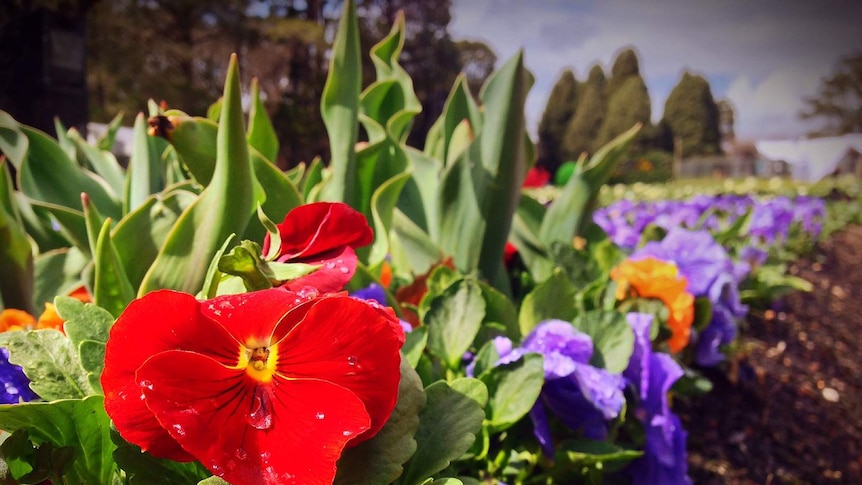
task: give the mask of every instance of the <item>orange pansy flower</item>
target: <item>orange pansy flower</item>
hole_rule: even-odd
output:
[[[675,264],[650,257],[639,260],[626,260],[611,271],[611,278],[617,282],[616,298],[620,300],[628,296],[648,298],[655,298],[663,302],[669,312],[668,324],[672,333],[668,343],[671,352],[680,352],[689,342],[692,324],[694,317],[694,296],[687,292],[688,283],[685,277],[681,275]]]

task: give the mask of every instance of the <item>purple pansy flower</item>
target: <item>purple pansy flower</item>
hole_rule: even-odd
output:
[[[544,359],[545,382],[540,396],[530,413],[535,435],[546,455],[553,456],[553,445],[548,416],[549,410],[571,429],[581,431],[585,437],[603,440],[607,434],[607,420],[618,417],[625,401],[623,391],[625,384],[623,377],[592,366],[588,363],[593,353],[593,343],[590,337],[576,329],[571,323],[559,320],[549,320],[540,323],[524,340],[520,347],[513,347],[511,341],[504,337],[497,337],[493,342],[500,356],[497,365],[515,361],[526,353],[540,353]]]
[[[9,353],[7,349],[0,347],[0,404],[16,404],[33,400],[39,397],[29,388],[29,380],[20,367],[9,362]]]
[[[671,485],[690,485],[691,482],[687,475],[687,459],[686,446],[687,434],[682,427],[679,418],[670,410],[666,395],[672,386],[683,374],[681,367],[667,354],[653,352],[649,338],[652,316],[647,314],[629,313],[627,319],[635,334],[635,345],[629,365],[623,374],[634,387],[639,400],[634,412],[644,426],[645,434],[644,455],[629,466],[634,485],[666,484]]]

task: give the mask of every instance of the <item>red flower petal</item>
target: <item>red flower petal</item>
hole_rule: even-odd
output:
[[[154,456],[188,462],[194,458],[180,447],[161,426],[143,401],[143,395],[135,376],[137,369],[151,356],[169,349],[185,349],[192,350],[204,348],[210,353],[235,364],[237,353],[237,343],[225,330],[214,322],[202,317],[199,310],[199,304],[191,295],[165,290],[151,293],[131,303],[112,327],[106,349],[105,365],[101,380],[105,395],[105,406],[121,435],[128,441],[137,445]]]
[[[269,339],[278,323],[288,311],[307,300],[299,295],[283,288],[278,288],[239,294],[221,296],[201,303],[201,313],[217,322],[227,330],[237,340],[243,344],[247,344],[251,341]],[[232,349],[233,365],[236,361],[236,349]],[[201,353],[210,354],[209,348]]]
[[[279,262],[298,258],[305,258],[345,246],[360,247],[372,242],[373,234],[364,216],[346,204],[320,202],[298,206],[289,212],[282,223],[277,226],[282,240]],[[263,246],[263,253],[266,254],[269,248],[269,235],[266,235]]]
[[[348,246],[322,253],[313,257],[297,259],[291,262],[300,262],[322,266],[313,272],[303,277],[286,282],[285,287],[293,291],[300,291],[307,287],[312,287],[322,294],[341,291],[354,275],[358,259],[353,249]]]
[[[245,485],[318,484],[332,483],[335,475],[335,464],[347,442],[354,436],[368,429],[370,421],[363,404],[353,393],[341,387],[315,379],[292,380],[276,376],[270,385],[259,385],[241,370],[229,369],[204,355],[189,352],[169,351],[153,357],[138,371],[138,379],[148,382],[145,391],[147,403],[161,422],[165,424],[171,435],[215,474],[232,483]]]
[[[380,308],[375,308],[368,303],[344,296],[331,296],[312,301],[304,305],[310,307],[303,318],[300,312],[290,312],[274,333],[274,339],[286,335],[279,343],[279,355],[277,372],[288,378],[312,377],[331,382],[352,391],[364,402],[371,419],[371,428],[364,437],[369,439],[385,424],[396,404],[400,374],[400,350],[404,341],[404,334],[397,319]]]

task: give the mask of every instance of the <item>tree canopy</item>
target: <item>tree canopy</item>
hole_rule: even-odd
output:
[[[579,85],[572,70],[567,69],[562,74],[553,87],[538,127],[539,147],[539,165],[553,173],[565,160],[562,155],[561,144],[565,134],[566,128],[577,108]]]
[[[806,107],[799,115],[804,119],[823,119],[826,123],[824,129],[813,134],[837,135],[862,132],[862,52],[842,59],[836,70],[829,76],[822,80],[817,94],[805,100]]]
[[[721,152],[720,144],[719,111],[712,95],[709,83],[706,79],[700,76],[685,72],[679,82],[670,93],[665,103],[663,119],[675,139],[681,144],[683,156],[717,154]]]
[[[596,147],[596,137],[603,121],[607,107],[606,92],[606,78],[603,70],[600,65],[595,65],[591,69],[587,80],[584,85],[576,111],[566,128],[562,145],[562,154],[565,160],[574,160],[583,152],[592,152]]]

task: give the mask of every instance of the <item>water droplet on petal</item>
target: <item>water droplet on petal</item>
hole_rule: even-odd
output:
[[[322,412],[318,412],[315,414],[315,418],[319,420],[323,420],[325,418],[325,414]]]
[[[270,397],[262,388],[258,387],[255,391],[252,408],[247,417],[247,422],[254,428],[263,430],[272,427],[272,418]]]
[[[346,274],[350,272],[349,268],[343,266],[339,268],[340,272]]]
[[[328,269],[333,269],[337,266],[336,265],[334,262],[330,261],[327,262],[326,262],[324,266]]]
[[[238,448],[235,453],[236,457],[241,460],[245,460],[246,459],[248,455],[246,451],[242,448]]]
[[[357,365],[358,359],[356,356],[349,356],[347,359],[348,365],[352,367]]]
[[[151,390],[153,389],[153,383],[149,380],[143,380],[139,382],[140,386],[146,389]]]
[[[299,296],[308,300],[314,299],[319,296],[319,291],[315,287],[309,286],[304,286],[297,292]]]
[[[353,435],[354,434],[353,431],[349,430],[344,430],[342,434],[343,434],[344,437],[349,437]]]
[[[344,263],[343,259],[340,258],[336,260],[337,265],[338,264],[342,264]]]
[[[185,436],[186,432],[184,428],[179,424],[176,424],[176,423],[171,426],[175,433],[179,436]]]

